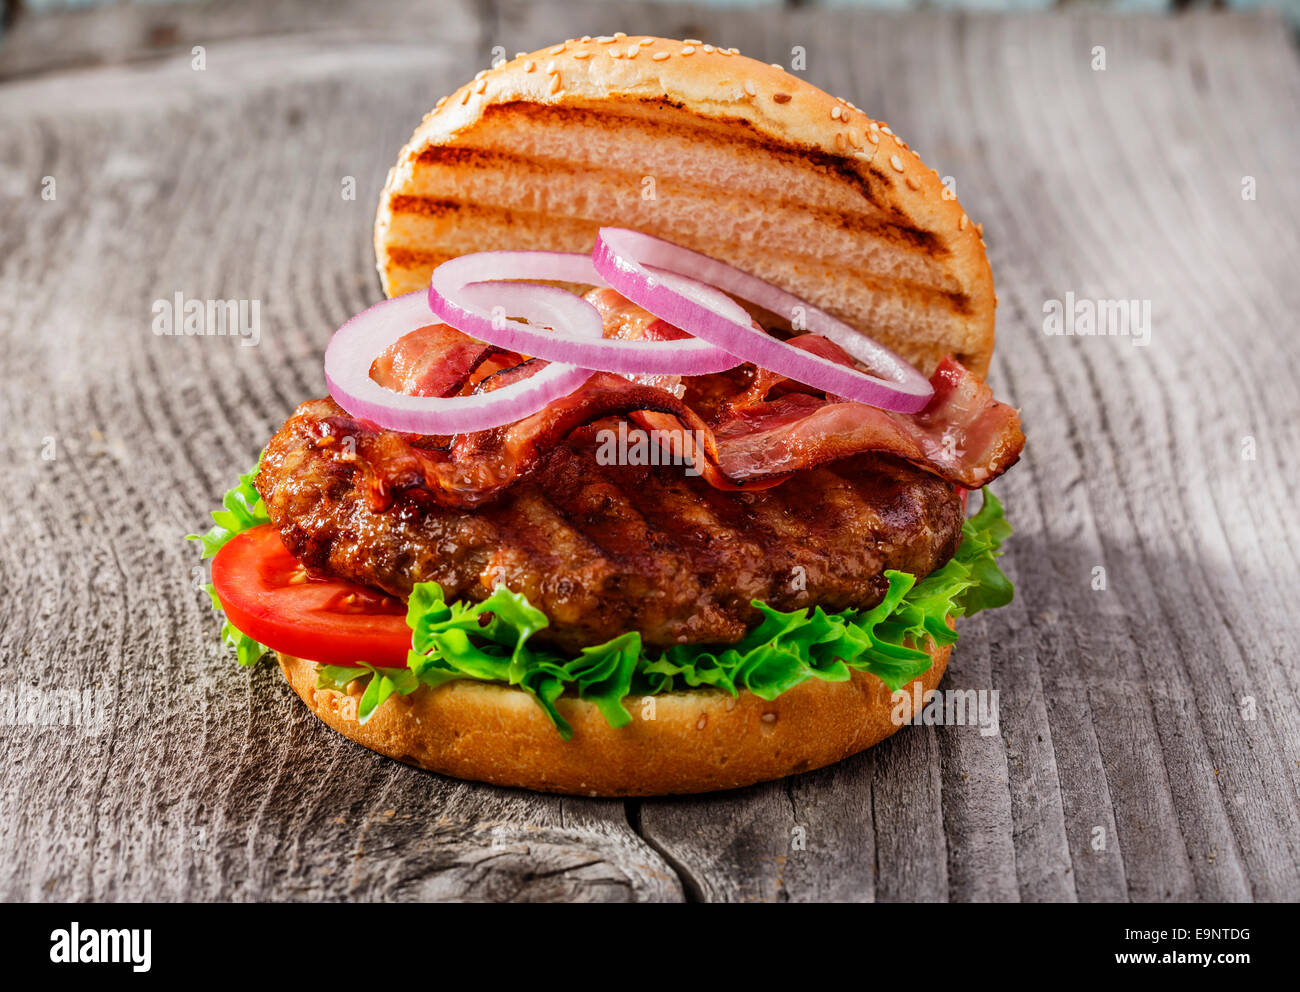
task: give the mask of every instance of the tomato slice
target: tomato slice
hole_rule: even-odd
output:
[[[412,634],[405,621],[406,606],[398,599],[348,581],[312,578],[286,548],[272,525],[266,524],[237,535],[222,547],[212,562],[212,582],[228,619],[238,630],[271,648],[304,659],[334,665],[355,665],[362,661],[382,667],[406,667]]]

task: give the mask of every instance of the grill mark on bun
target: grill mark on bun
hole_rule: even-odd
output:
[[[641,176],[624,170],[606,169],[598,172],[578,163],[560,162],[514,154],[500,150],[452,145],[443,145],[424,149],[416,159],[420,166],[458,167],[488,172],[500,171],[507,176],[524,172],[542,175],[549,171],[559,170],[597,180],[607,177],[616,177],[630,189],[636,189]],[[898,217],[897,209],[877,207],[879,214],[848,213],[810,205],[788,198],[779,198],[770,202],[783,209],[805,211],[815,216],[819,222],[853,233],[867,234],[927,252],[934,259],[949,253],[932,234],[907,223],[906,219],[887,221],[880,215]],[[394,213],[433,213],[430,207],[419,202],[423,197],[406,194],[392,196],[391,207]],[[729,193],[717,187],[673,179],[672,186],[676,190],[715,197]],[[810,151],[804,157],[811,159],[825,158],[824,169],[838,173],[843,170],[830,161],[831,157]],[[434,198],[437,202],[437,213],[443,213],[457,205],[452,198]],[[864,188],[870,187],[861,177],[854,175]]]
[[[412,291],[426,283],[432,263],[469,252],[507,248],[589,250],[596,225],[632,227],[720,258],[824,308],[895,350],[928,374],[944,354],[956,354],[978,374],[985,374],[993,345],[995,296],[980,229],[945,191],[937,175],[885,122],[781,69],[711,46],[649,37],[625,37],[617,44],[573,40],[505,62],[456,91],[425,117],[391,171],[375,224],[380,275],[389,294]],[[644,196],[630,181],[654,178],[659,196]]]
[[[918,305],[939,305],[953,314],[964,316],[971,314],[972,304],[967,294],[942,289],[908,280],[878,276],[854,270],[854,278],[866,289],[880,294],[905,296]],[[508,224],[518,221],[524,212],[481,207],[458,203],[422,202],[419,207],[406,211],[394,209],[395,213],[408,212],[419,216],[435,218],[451,215],[481,219],[495,215]],[[446,261],[458,256],[459,252],[440,252],[395,245],[388,248],[388,262],[395,269],[420,272],[429,271]],[[598,224],[592,223],[590,234],[593,241]]]
[[[394,195],[391,200],[392,211],[396,214],[418,214],[424,216],[436,217],[460,211],[463,206],[482,212],[486,208],[462,204],[454,200],[422,196],[404,195]],[[501,208],[490,208],[496,210]]]
[[[684,103],[664,97],[643,98],[636,101],[641,107],[656,111],[673,111],[687,117],[685,121],[575,106],[557,106],[526,101],[509,101],[485,107],[482,116],[485,122],[512,115],[521,115],[552,123],[566,123],[597,131],[617,130],[630,124],[652,120],[656,130],[695,140],[712,140],[720,146],[742,147],[752,153],[763,153],[796,168],[805,168],[809,165],[850,185],[870,204],[895,219],[897,229],[918,246],[934,254],[944,254],[948,250],[933,232],[915,227],[885,193],[891,186],[885,174],[874,168],[868,168],[872,181],[866,180],[846,158],[806,144],[778,141],[764,134],[748,119],[733,115],[703,119],[691,115]],[[435,161],[438,150],[457,146],[431,146],[420,153],[420,161]]]

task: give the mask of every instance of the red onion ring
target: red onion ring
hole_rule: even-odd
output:
[[[934,390],[919,371],[892,351],[811,304],[752,275],[706,255],[633,230],[607,227],[599,230],[592,258],[594,269],[610,287],[659,318],[746,361],[834,395],[897,412],[913,414],[926,406]],[[686,291],[684,285],[667,277],[670,272],[679,276],[689,272],[693,285],[707,284],[776,313],[792,313],[797,306],[806,314],[803,329],[834,340],[879,375],[866,374],[793,347],[755,327],[747,314],[741,319],[719,307],[711,306],[700,294]]]
[[[418,291],[378,303],[347,321],[332,337],[324,356],[325,377],[331,396],[348,413],[388,429],[410,433],[446,435],[484,430],[518,421],[579,388],[592,374],[592,370],[559,363],[549,364],[531,377],[487,393],[458,397],[417,397],[385,389],[368,376],[374,358],[409,332],[431,323],[426,293]],[[602,337],[603,329],[599,314],[585,301],[557,287],[520,284],[496,285],[497,298],[509,304],[512,311],[563,326],[586,339]]]
[[[428,292],[428,307],[437,317],[466,334],[500,348],[557,362],[621,374],[665,374],[698,375],[724,371],[740,364],[740,360],[725,349],[697,338],[667,341],[625,341],[580,333],[571,322],[555,324],[554,330],[505,319],[509,314],[503,306],[502,280],[548,280],[603,285],[589,255],[538,251],[494,251],[464,255],[444,262],[433,271]],[[720,291],[687,278],[676,277],[677,292],[689,293],[712,311],[726,314],[730,320],[750,320],[745,310]],[[584,301],[578,300],[600,324],[598,312]]]

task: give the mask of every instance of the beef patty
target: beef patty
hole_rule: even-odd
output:
[[[552,624],[536,638],[570,652],[636,629],[648,645],[735,643],[760,620],[753,599],[784,611],[819,605],[828,611],[875,606],[888,588],[882,573],[891,567],[923,577],[950,559],[961,539],[962,504],[949,483],[888,455],[861,455],[798,474],[772,489],[722,492],[678,466],[600,465],[596,457],[598,424],[575,432],[545,455],[535,471],[486,504],[470,510],[446,508],[420,498],[418,490],[399,493],[380,511],[366,491],[357,455],[322,443],[321,421],[343,412],[330,400],[306,402],[270,441],[256,484],[287,548],[313,573],[352,580],[403,597],[417,581],[438,581],[449,599],[482,600],[501,583],[547,613]]]

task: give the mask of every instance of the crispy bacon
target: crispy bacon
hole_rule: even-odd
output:
[[[764,400],[776,390],[812,393],[817,392],[814,388],[792,380],[780,374],[766,369],[755,368],[750,386],[744,391],[731,398],[728,405],[733,412],[742,410]],[[791,338],[788,343],[792,346],[853,369],[856,367],[852,357],[839,345],[820,335],[808,333]]]
[[[716,402],[708,403],[709,423],[688,401],[698,390],[681,387],[679,377],[658,377],[653,383],[597,372],[581,389],[517,423],[449,439],[418,438],[381,430],[335,412],[321,418],[321,436],[351,437],[339,454],[362,469],[372,508],[382,510],[396,492],[422,490],[439,505],[468,508],[488,501],[538,467],[544,455],[574,430],[612,416],[630,417],[678,456],[687,456],[703,477],[718,490],[763,489],[780,484],[794,473],[870,451],[896,455],[960,487],[979,488],[1017,461],[1024,442],[1016,410],[995,400],[989,387],[953,359],[945,358],[932,377],[935,396],[920,414],[904,415],[816,393],[779,375],[759,369],[708,376]],[[375,363],[376,379],[425,396],[490,390],[536,373],[547,364],[536,359],[509,366],[498,353],[490,375],[473,376],[493,351],[443,325],[434,325],[406,336]],[[595,290],[586,297],[603,312],[607,336],[672,340],[683,334],[608,290]],[[791,338],[791,344],[849,366],[853,360],[837,345],[815,334]]]
[[[605,338],[627,340],[668,341],[689,338],[688,334],[629,301],[616,291],[608,288],[595,288],[583,297],[601,313]],[[648,374],[631,377],[633,381],[665,390],[680,400],[686,392],[680,375],[660,374]]]
[[[391,346],[372,363],[370,377],[381,385],[394,391],[422,397],[445,397],[458,392],[493,350],[445,324],[432,324],[408,333]]]
[[[734,408],[734,419],[717,427],[718,468],[735,483],[809,468],[866,451],[886,451],[928,469],[948,481],[976,489],[1000,475],[1018,459],[1024,440],[1016,410],[995,400],[989,387],[949,356],[941,363],[930,381],[936,392],[927,407],[916,415],[897,414],[858,403],[797,393]]]

